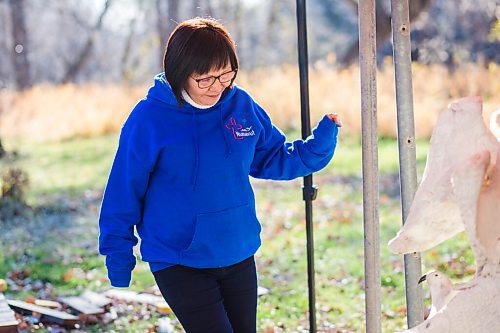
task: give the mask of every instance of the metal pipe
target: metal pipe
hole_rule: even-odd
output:
[[[378,205],[379,201],[378,180],[378,149],[376,76],[377,72],[376,61],[376,33],[375,0],[360,0],[358,7],[359,37],[359,58],[361,82],[362,141],[363,187],[363,203],[365,266],[365,291],[366,333],[381,333],[381,293],[380,270],[379,221]]]
[[[306,7],[305,0],[297,0],[297,11],[298,45],[298,54],[300,81],[301,109],[301,115],[302,137],[304,139],[308,137],[311,133],[309,102],[308,77],[308,61],[307,38]],[[312,207],[312,201],[316,198],[317,189],[313,184],[312,175],[304,177],[303,194],[303,198],[305,202],[306,233],[307,241],[307,261],[308,283],[309,311],[310,332],[316,332],[315,289],[314,249],[313,232]]]
[[[409,9],[408,0],[391,0],[391,17],[393,44],[393,54],[395,71],[398,135],[401,193],[402,217],[404,223],[409,212],[416,190],[417,184],[416,161],[416,149],[413,104],[412,83]],[[418,281],[421,275],[421,259],[419,253],[404,255],[406,290],[407,316],[408,328],[413,327],[423,321],[423,308],[422,289]]]

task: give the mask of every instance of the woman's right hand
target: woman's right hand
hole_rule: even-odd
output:
[[[329,113],[331,114],[327,114],[327,117],[336,124],[338,125],[336,126],[342,127],[342,123],[338,114],[336,113]]]

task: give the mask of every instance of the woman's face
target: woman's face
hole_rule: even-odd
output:
[[[229,65],[219,70],[212,70],[203,74],[198,74],[194,73],[188,77],[186,91],[193,101],[201,105],[212,105],[218,102],[225,88],[226,88],[230,85],[232,80],[225,82],[228,78],[232,76],[232,70],[231,65]],[[213,84],[205,88],[199,88],[209,84],[214,78],[219,78],[214,80]],[[221,83],[222,80],[225,83]]]

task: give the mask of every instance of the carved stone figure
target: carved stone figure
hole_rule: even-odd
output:
[[[422,182],[416,193],[405,224],[398,233],[389,243],[389,247],[393,252],[402,253],[422,252],[429,249],[460,232],[465,230],[476,260],[476,272],[472,280],[459,284],[452,284],[444,274],[436,272],[426,274],[426,278],[429,282],[434,311],[427,320],[404,333],[474,333],[500,332],[500,259],[500,143],[484,123],[482,116],[482,101],[480,97],[467,97],[452,103],[440,114],[431,138],[429,152]]]

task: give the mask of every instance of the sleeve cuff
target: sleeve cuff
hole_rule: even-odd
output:
[[[108,277],[112,286],[115,287],[129,287],[131,279],[131,271],[112,271],[108,270]]]
[[[339,129],[338,125],[335,123],[325,115],[318,124],[317,126],[313,131],[317,136],[318,134],[321,138],[325,138],[330,137],[335,139],[337,136]]]
[[[320,154],[326,154],[333,153],[336,146],[338,133],[339,129],[338,125],[331,120],[325,115],[315,128],[312,130],[312,134],[307,140],[307,141],[311,140],[309,144],[312,152],[313,151]]]

